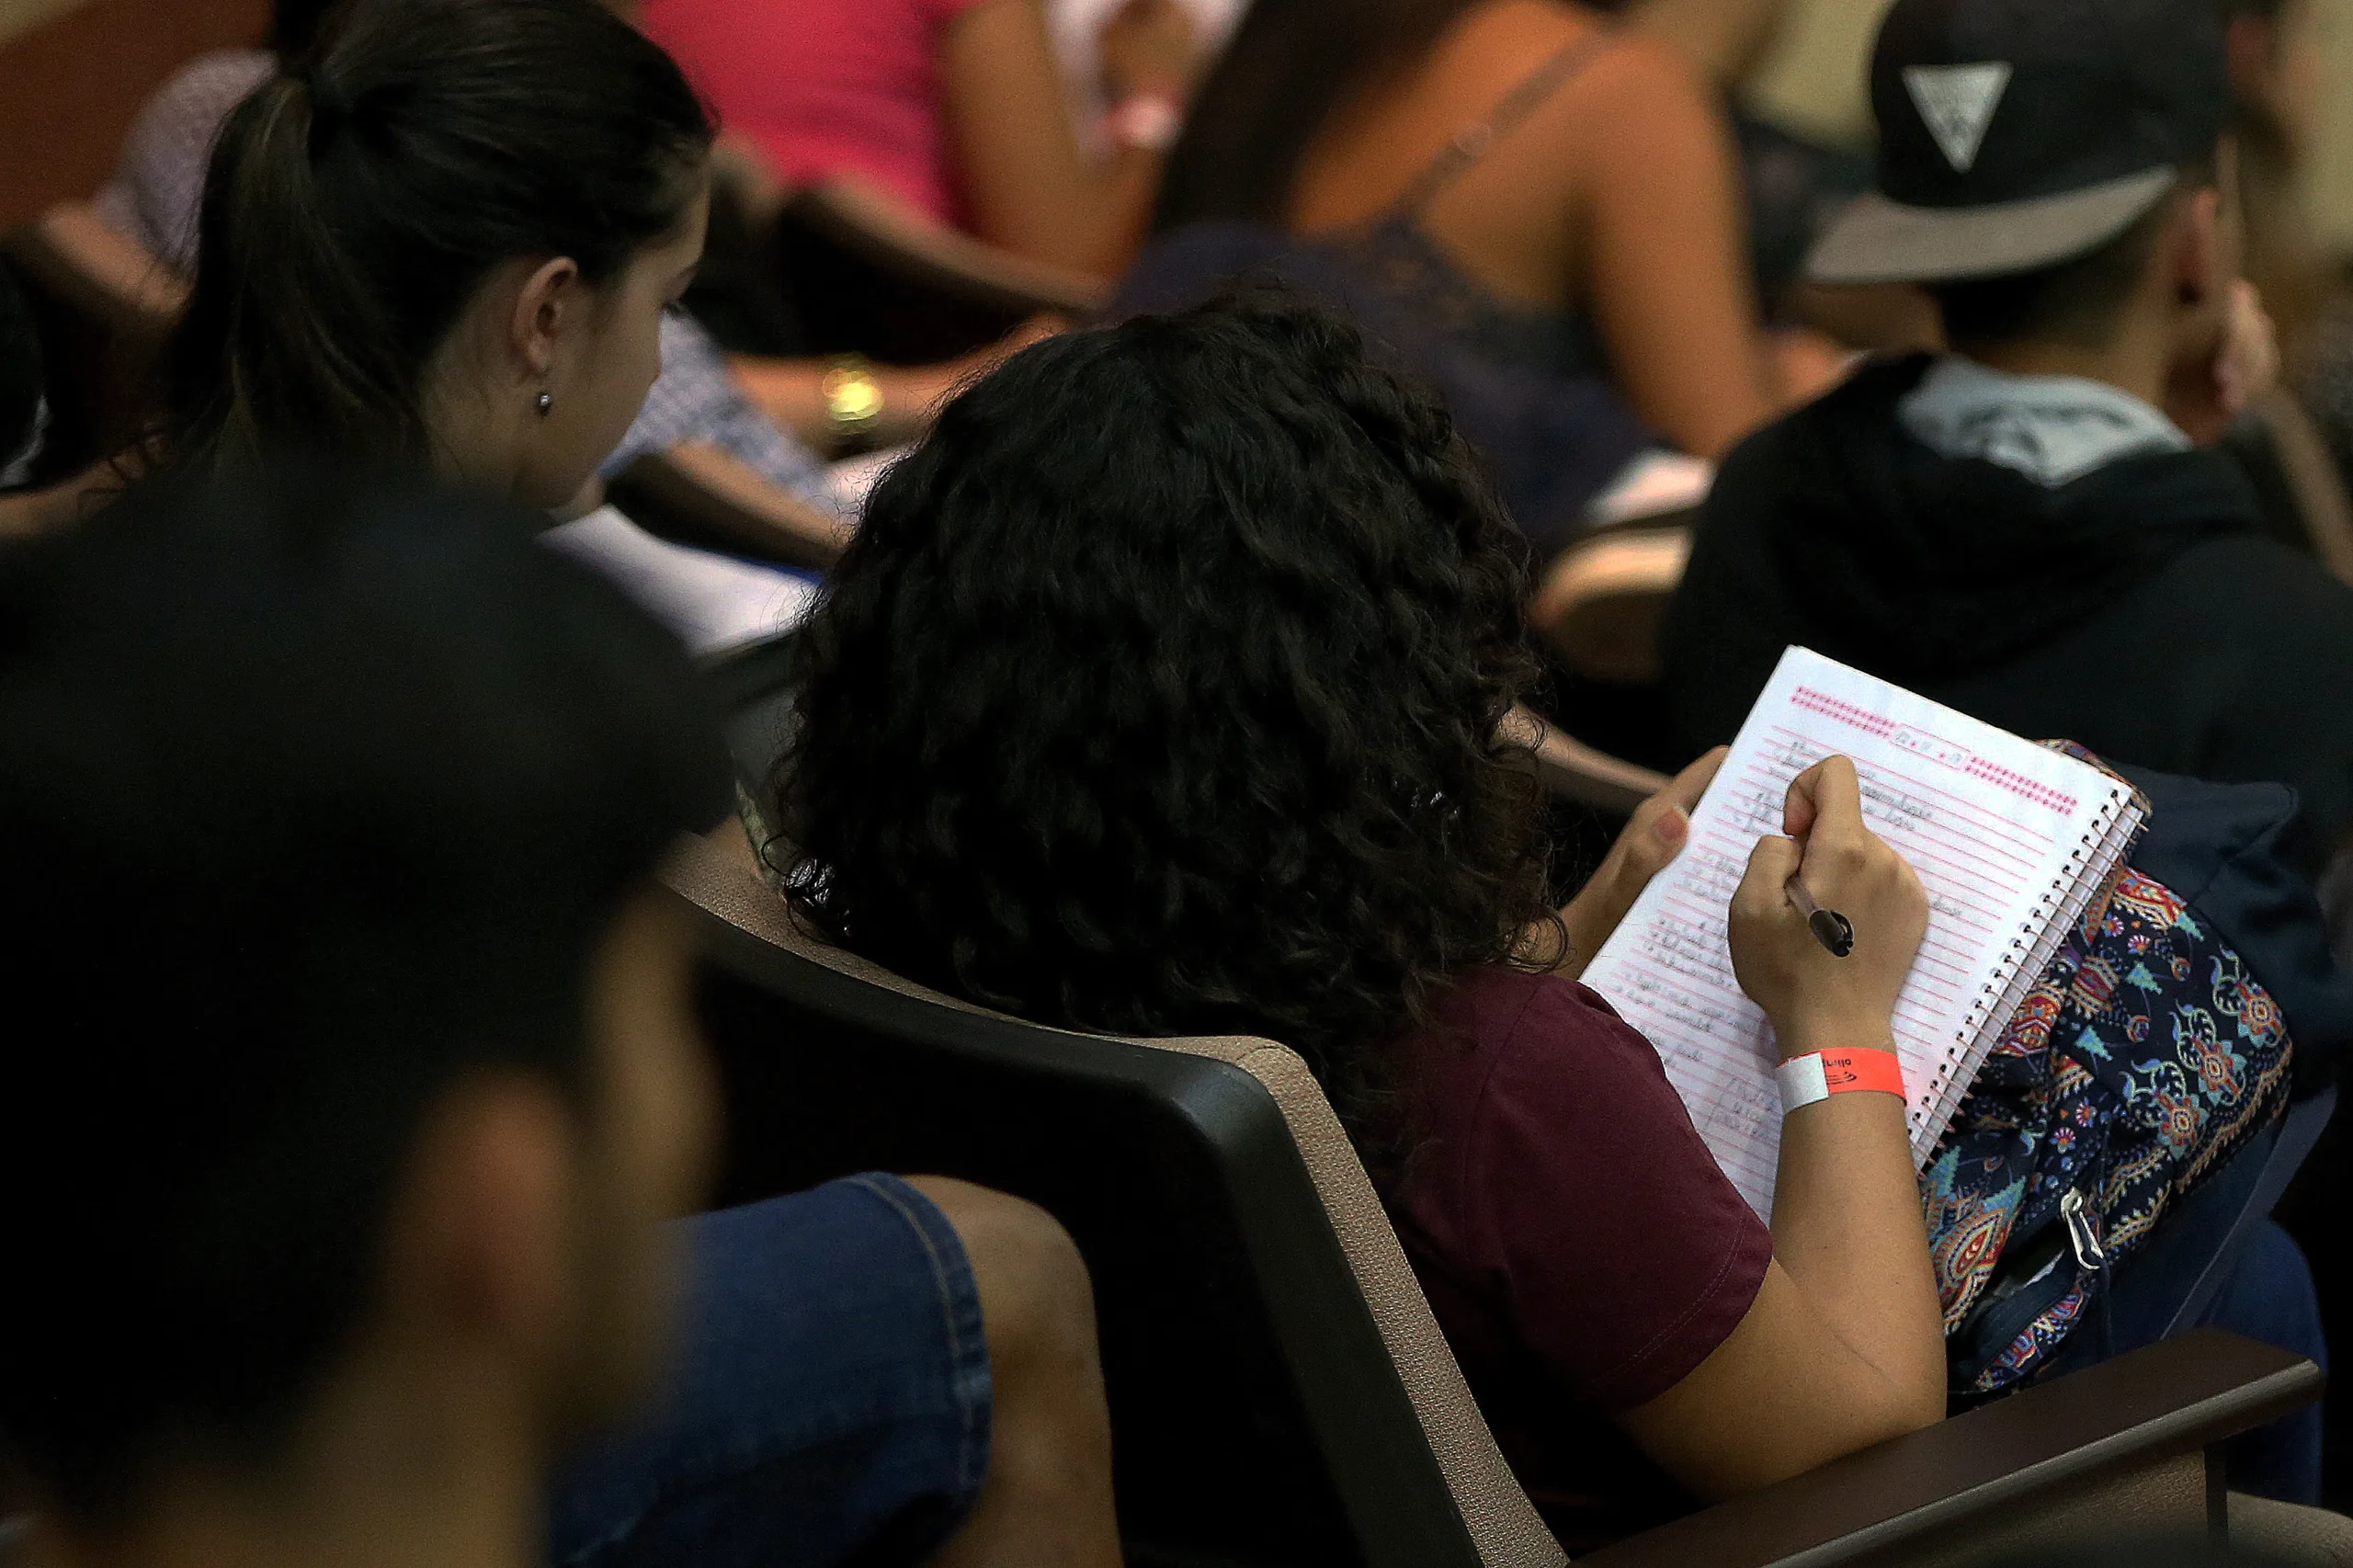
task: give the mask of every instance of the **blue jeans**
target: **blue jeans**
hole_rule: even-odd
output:
[[[963,1247],[943,1214],[899,1177],[870,1174],[796,1194],[683,1221],[693,1267],[677,1358],[660,1403],[634,1427],[576,1457],[555,1476],[550,1501],[550,1559],[556,1568],[612,1568],[655,1563],[715,1568],[824,1568],[836,1563],[920,1560],[944,1541],[965,1518],[987,1473],[993,1394],[977,1290]]]

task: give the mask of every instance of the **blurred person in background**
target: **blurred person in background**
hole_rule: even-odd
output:
[[[2331,262],[2313,233],[2302,187],[2318,151],[2326,65],[2317,39],[2314,0],[2215,0],[2225,22],[2246,216],[2248,277],[2257,283],[2280,327],[2288,383],[2325,439],[2341,478],[2353,483],[2353,292],[2341,262]]]
[[[198,222],[210,155],[233,109],[308,53],[339,0],[277,0],[266,48],[216,50],[187,64],[143,108],[129,137],[117,172],[94,202],[96,222],[74,219],[59,238],[121,295],[165,320],[182,310],[198,262]],[[822,457],[840,431],[817,387],[824,369],[812,370],[799,424],[779,426],[732,376],[718,347],[689,314],[676,309],[661,323],[660,370],[639,413],[597,465],[601,480],[616,480],[649,453],[666,453],[706,484],[729,494],[776,527],[789,552],[804,559],[830,559],[847,537],[824,472]],[[894,422],[919,428],[920,415],[958,379],[945,372],[878,386]]]
[[[380,0],[357,6],[300,70],[270,76],[235,103],[210,145],[195,233],[193,285],[167,350],[163,416],[147,458],[160,469],[221,472],[288,451],[429,467],[470,487],[544,511],[576,506],[641,409],[662,365],[662,325],[699,261],[708,200],[711,126],[673,64],[624,23],[582,0],[455,6],[444,0]]]
[[[2214,0],[2224,23],[2245,239],[2245,272],[2259,290],[2289,352],[2290,370],[2300,368],[2309,335],[2328,301],[2327,267],[2313,234],[2302,188],[2321,133],[2325,66],[2318,38],[2314,0]]]
[[[2268,319],[2240,270],[2241,223],[2225,33],[2210,0],[2154,0],[2087,13],[2085,0],[1898,0],[1880,35],[1871,79],[1881,139],[1880,193],[1857,205],[1815,251],[1811,270],[1824,283],[1916,283],[1935,298],[1951,352],[1883,361],[1742,446],[1721,472],[1664,631],[1668,704],[1687,754],[1730,737],[1788,643],[1806,644],[2022,734],[2070,737],[2116,761],[2216,781],[2288,783],[2302,807],[2282,853],[2313,870],[2353,824],[2353,709],[2314,697],[2353,681],[2353,590],[2270,536],[2246,473],[2214,445],[2277,367]]]
[[[1680,450],[1711,460],[1812,383],[1786,384],[1765,344],[1751,285],[1734,154],[1712,87],[1674,47],[1583,6],[1553,0],[1258,0],[1201,92],[1166,176],[1154,225],[1162,235],[1211,221],[1259,224],[1347,244],[1400,309],[1490,358],[1559,374],[1604,373],[1643,424]]]
[[[847,173],[863,177],[921,215],[1029,259],[1110,278],[1121,270],[1142,237],[1164,160],[1189,98],[1198,51],[1191,17],[1178,0],[1128,0],[1102,24],[1097,47],[1108,98],[1107,158],[1091,157],[1074,124],[1042,0],[643,0],[643,23],[712,103],[733,136],[757,155],[768,177],[785,189]]]

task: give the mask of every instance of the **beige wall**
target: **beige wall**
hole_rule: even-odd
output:
[[[2338,258],[2353,258],[2353,0],[2310,0],[2325,74],[2325,89],[2321,128],[2305,183],[2305,194],[2317,236],[2324,246]]]
[[[1787,15],[1775,41],[1748,81],[1744,95],[1759,112],[1794,131],[1834,142],[1853,143],[1870,141],[1871,125],[1864,83],[1871,41],[1891,0],[1790,0]]]

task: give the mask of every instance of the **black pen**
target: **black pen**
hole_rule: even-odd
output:
[[[1851,923],[1842,915],[1819,907],[1803,885],[1800,875],[1792,875],[1786,884],[1786,893],[1792,905],[1806,918],[1810,929],[1824,949],[1835,957],[1842,959],[1850,955],[1854,946],[1854,930]]]

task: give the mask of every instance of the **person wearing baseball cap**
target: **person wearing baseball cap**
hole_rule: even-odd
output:
[[[1724,461],[1664,634],[1667,695],[1677,738],[1695,752],[1732,735],[1787,643],[1809,645],[2023,734],[2072,738],[2117,761],[2215,779],[2288,782],[2302,804],[2287,852],[2317,866],[2353,818],[2353,591],[2270,536],[2249,480],[2212,442],[2277,369],[2268,321],[2242,277],[2231,89],[2216,0],[1896,0],[1878,36],[1870,85],[1881,140],[1876,186],[1823,235],[1808,264],[1818,283],[1916,286],[1935,301],[1949,352],[1873,362],[1822,400],[1754,436]]]

